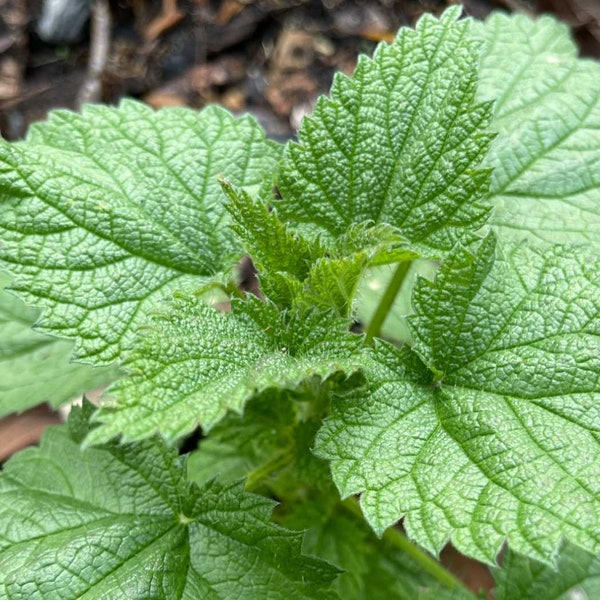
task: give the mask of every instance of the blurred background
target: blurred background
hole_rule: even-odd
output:
[[[185,105],[198,108],[210,103],[221,103],[233,112],[253,112],[272,137],[283,140],[293,135],[304,115],[310,111],[318,95],[328,91],[334,71],[352,72],[358,53],[371,53],[378,41],[392,39],[400,25],[412,25],[425,12],[441,13],[451,0],[0,0],[0,133],[9,140],[23,138],[30,123],[44,118],[50,109],[60,107],[75,109],[84,102],[116,103],[125,96],[138,98],[155,107]],[[464,0],[465,13],[482,19],[493,10],[518,11],[533,15],[552,11],[572,26],[583,55],[600,57],[600,0]]]

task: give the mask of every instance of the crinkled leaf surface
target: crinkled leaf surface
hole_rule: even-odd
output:
[[[339,495],[331,480],[327,463],[311,454],[320,420],[311,416],[315,409],[314,398],[308,396],[308,385],[303,394],[281,390],[269,390],[248,402],[243,415],[229,414],[215,426],[188,459],[188,477],[200,484],[215,478],[230,480],[248,476],[246,484],[252,486],[257,472],[261,473],[260,486],[264,485],[280,502],[275,515],[277,522],[287,528],[304,531],[303,553],[321,558],[344,570],[335,580],[333,588],[343,600],[375,599],[412,600],[430,591],[433,598],[445,599],[473,598],[468,592],[446,589],[388,540],[389,531],[382,541],[376,537],[360,515],[356,515],[340,503]]]
[[[48,122],[33,126],[26,141],[13,144],[0,142],[0,238],[0,263],[17,277],[12,286],[29,304],[45,307],[37,329],[63,337],[76,338],[75,357],[86,362],[107,363],[117,360],[152,305],[175,289],[201,286],[206,278],[220,270],[233,252],[239,252],[223,203],[224,197],[216,177],[224,172],[238,186],[256,191],[271,178],[280,153],[278,145],[266,140],[258,124],[248,116],[237,120],[221,108],[211,107],[199,112],[178,108],[155,112],[141,104],[126,100],[119,108],[87,106],[80,115],[63,111],[54,112]]]
[[[328,463],[312,454],[315,434],[321,423],[321,412],[325,412],[329,393],[327,386],[313,381],[304,386],[301,391],[269,390],[248,402],[243,415],[229,414],[215,426],[188,459],[188,477],[198,483],[204,483],[216,477],[229,481],[246,477],[246,485],[263,484],[280,502],[275,515],[277,522],[285,527],[304,532],[303,552],[323,559],[344,570],[334,582],[333,588],[343,600],[361,599],[410,600],[423,597],[426,591],[431,592],[431,597],[443,600],[473,598],[466,590],[445,588],[389,540],[398,532],[388,531],[382,539],[378,539],[361,516],[344,507],[331,480]],[[341,389],[332,382],[333,389]],[[260,482],[255,480],[260,472]]]
[[[368,264],[368,257],[366,252],[358,252],[348,257],[339,259],[325,258],[321,259],[314,264],[304,284],[298,299],[299,304],[303,305],[307,308],[314,306],[322,310],[333,309],[336,315],[342,318],[350,315],[352,311],[354,298],[361,278]]]
[[[381,223],[374,226],[372,222],[367,221],[350,225],[346,231],[335,238],[331,247],[327,248],[327,253],[337,258],[348,257],[361,251],[367,254],[369,266],[384,265],[400,261],[417,259],[420,255],[409,248],[410,244],[400,233],[399,229],[387,224]]]
[[[419,256],[405,246],[392,229],[384,225],[372,227],[352,227],[344,234],[338,237],[328,254],[314,262],[306,278],[296,301],[298,305],[308,307],[315,306],[323,310],[332,309],[340,318],[352,316],[356,311],[356,301],[357,291],[367,269],[370,265],[387,264],[391,262],[412,260]]]
[[[361,367],[361,338],[347,332],[347,322],[315,311],[307,313],[282,313],[272,304],[249,296],[246,301],[233,301],[233,313],[224,313],[193,299],[185,298],[174,300],[164,312],[156,317],[153,325],[139,341],[132,355],[123,365],[132,375],[117,382],[108,392],[117,400],[102,407],[98,417],[103,425],[92,432],[90,442],[104,441],[117,434],[123,434],[124,439],[138,439],[159,431],[170,440],[187,433],[199,424],[207,431],[224,416],[227,410],[241,411],[246,401],[259,392],[270,387],[295,387],[304,380],[315,375],[325,378],[339,371],[355,371]]]
[[[184,459],[158,439],[134,445],[110,445],[82,450],[79,443],[87,432],[86,417],[77,409],[68,426],[51,428],[46,432],[39,449],[29,449],[10,459],[0,477],[0,595],[8,600],[91,598],[111,600],[269,598],[330,598],[326,589],[337,572],[331,565],[300,554],[301,535],[281,528],[269,521],[273,504],[270,500],[243,492],[241,484],[223,484],[213,481],[200,488],[186,482]]]
[[[86,365],[74,364],[69,362],[74,343],[37,333],[31,329],[39,314],[38,310],[24,305],[22,301],[1,289],[11,280],[6,274],[0,272],[0,417],[15,412],[20,412],[43,402],[48,402],[54,407],[73,399],[84,391],[101,387],[117,377],[116,371],[105,368],[93,368]]]
[[[335,401],[332,418],[323,426],[317,445],[318,454],[331,460],[333,477],[344,496],[360,492],[364,514],[378,533],[406,514],[404,524],[411,537],[435,553],[450,539],[464,553],[492,563],[505,539],[520,553],[545,561],[557,550],[563,536],[594,553],[600,550],[600,306],[599,262],[569,246],[537,251],[522,245],[495,252],[492,236],[481,243],[476,256],[461,246],[444,262],[434,284],[423,279],[416,288],[411,329],[417,354],[382,343],[377,345],[372,366],[364,366],[371,386]]]
[[[502,235],[545,243],[586,241],[598,244],[600,235],[600,64],[576,58],[576,47],[570,38],[567,26],[545,16],[534,21],[522,15],[506,16],[499,13],[492,16],[484,23],[473,23],[474,35],[484,43],[480,75],[479,98],[496,100],[491,128],[499,133],[485,162],[487,166],[494,167],[491,189],[491,200],[495,207],[492,220]]]
[[[312,264],[326,252],[318,241],[310,242],[290,230],[267,205],[260,201],[253,200],[248,193],[233,188],[229,181],[222,181],[223,188],[229,199],[226,207],[232,218],[232,229],[238,234],[257,269],[262,293],[275,303],[283,307],[289,307],[293,305]]]
[[[330,95],[319,100],[312,115],[304,120],[298,135],[300,143],[287,145],[279,185],[283,198],[276,205],[284,218],[318,227],[335,237],[346,232],[350,225],[370,221],[394,226],[425,255],[436,256],[447,251],[464,232],[476,230],[488,219],[489,207],[483,200],[489,185],[489,172],[478,168],[493,137],[485,131],[489,123],[491,105],[475,100],[479,49],[469,34],[470,22],[458,20],[461,8],[455,7],[446,11],[439,21],[428,14],[419,21],[416,30],[402,29],[394,43],[379,45],[372,60],[362,56],[352,77],[336,75]]]
[[[495,567],[492,571],[497,584],[494,590],[494,599],[500,600],[590,600],[600,597],[600,558],[570,544],[564,544],[556,560],[556,565],[549,566],[520,555],[508,549],[504,553],[501,569]]]

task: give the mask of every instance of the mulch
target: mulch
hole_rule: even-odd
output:
[[[443,0],[122,0],[93,0],[89,18],[80,28],[70,26],[78,19],[66,17],[67,24],[54,14],[54,31],[47,26],[48,6],[59,4],[54,0],[0,0],[0,133],[10,141],[24,136],[30,123],[45,118],[49,110],[59,107],[76,109],[84,102],[117,103],[123,97],[136,97],[155,107],[182,105],[198,108],[216,102],[235,112],[253,112],[271,136],[282,140],[291,137],[319,95],[328,91],[334,72],[351,73],[359,53],[371,53],[378,41],[391,39],[400,26],[413,25],[424,12],[440,13],[450,2]],[[493,10],[519,10],[531,14],[552,11],[572,25],[583,55],[600,57],[600,3],[580,0],[464,0],[465,12],[482,19]],[[85,0],[71,0],[73,5],[89,3]]]

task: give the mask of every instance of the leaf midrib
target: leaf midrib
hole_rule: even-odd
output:
[[[33,186],[16,165],[13,169],[19,176],[21,181],[25,183],[33,196],[44,204],[70,221],[77,227],[85,231],[96,238],[101,239],[119,248],[131,256],[139,258],[146,262],[186,275],[207,276],[212,274],[204,265],[201,269],[184,269],[180,266],[173,265],[153,255],[151,256],[123,245],[120,239],[115,239],[94,229],[90,229],[88,220],[78,219],[76,215],[72,215],[67,212],[56,202],[52,202],[46,194],[39,194],[37,189]],[[168,238],[173,239],[177,245],[186,244],[162,224],[149,216],[142,206],[133,204],[130,199],[119,186],[119,190],[129,207],[145,216],[152,225],[165,232]],[[89,180],[83,179],[72,173],[66,173],[67,176],[89,186]],[[103,189],[98,182],[94,182],[93,186],[96,190]],[[198,254],[188,247],[191,256],[195,256]],[[113,195],[116,190],[109,190]],[[65,176],[64,172],[59,175]]]

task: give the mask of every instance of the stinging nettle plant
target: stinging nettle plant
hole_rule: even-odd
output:
[[[14,455],[0,474],[0,598],[61,598],[468,598],[474,596],[434,559],[448,541],[463,553],[493,566],[496,599],[562,598],[573,592],[600,596],[600,65],[579,59],[565,27],[550,18],[494,15],[482,23],[465,18],[456,6],[437,19],[429,15],[359,62],[352,77],[339,75],[299,130],[298,141],[283,146],[268,140],[252,117],[235,118],[221,108],[153,110],[130,100],[115,108],[87,105],[80,114],[57,110],[19,143],[0,142],[0,261],[3,291],[0,297],[0,416],[47,401],[56,407],[83,390],[112,382],[100,407],[74,408],[67,424],[47,430],[39,446]],[[241,293],[236,284],[236,266],[246,253],[257,267],[261,297]],[[180,442],[200,425],[204,437],[188,456],[179,453]],[[352,332],[357,317],[366,325],[364,334]],[[228,299],[230,312],[215,303]]]

